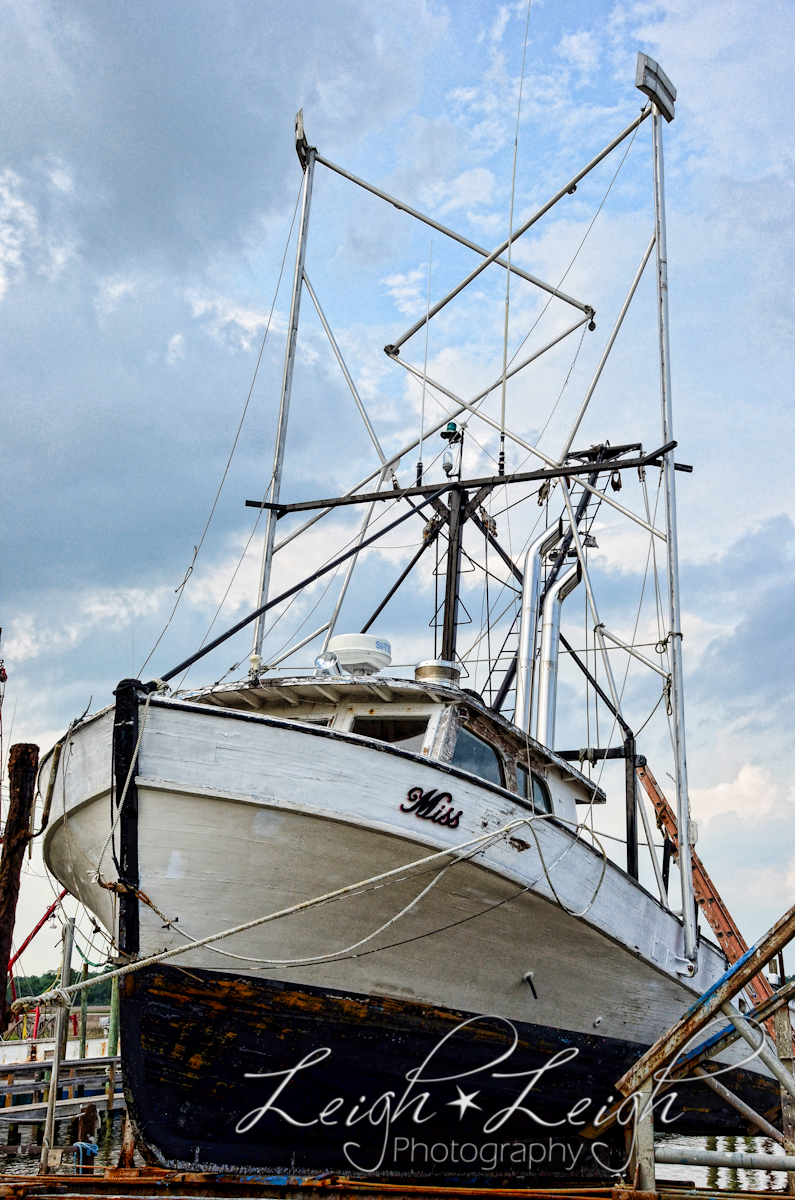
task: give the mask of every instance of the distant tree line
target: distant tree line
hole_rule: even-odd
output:
[[[52,970],[41,975],[21,976],[15,976],[15,983],[18,997],[31,996],[37,996],[52,988],[57,981],[59,972]],[[111,980],[91,987],[88,993],[88,1005],[109,1005],[111,1000]],[[80,981],[81,972],[73,968],[71,972],[71,984]],[[95,978],[103,972],[89,972],[88,979]],[[6,990],[7,1001],[11,1000],[10,982]],[[76,1004],[80,997],[75,997]]]

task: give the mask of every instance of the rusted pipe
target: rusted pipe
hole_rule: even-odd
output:
[[[655,1161],[660,1164],[685,1165],[771,1171],[795,1171],[795,1156],[757,1153],[726,1152],[695,1149],[688,1147],[660,1146],[655,1148]]]
[[[694,1074],[699,1077],[718,1095],[745,1117],[763,1133],[780,1144],[785,1145],[784,1135],[762,1116],[742,1100],[709,1072],[699,1066],[694,1069]]]

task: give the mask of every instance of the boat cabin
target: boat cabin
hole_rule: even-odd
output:
[[[317,725],[371,742],[387,743],[415,755],[453,766],[506,791],[537,812],[548,813],[570,822],[577,822],[576,804],[605,803],[605,793],[575,768],[489,707],[478,693],[459,687],[457,670],[449,663],[419,663],[414,679],[390,678],[377,674],[337,675],[316,670],[314,674],[285,677],[261,677],[179,693],[187,701],[266,714],[295,722]]]

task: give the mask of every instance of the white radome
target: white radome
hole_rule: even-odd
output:
[[[384,638],[372,634],[350,634],[336,635],[329,640],[327,649],[336,654],[340,666],[345,670],[373,674],[391,665],[391,643]]]

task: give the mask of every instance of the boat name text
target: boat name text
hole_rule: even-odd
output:
[[[408,792],[407,799],[408,803],[400,804],[400,810],[407,813],[412,813],[419,818],[454,829],[458,827],[460,818],[463,814],[463,810],[454,811],[452,796],[448,792],[437,793],[435,789],[431,789],[425,792],[419,787],[414,787]]]

